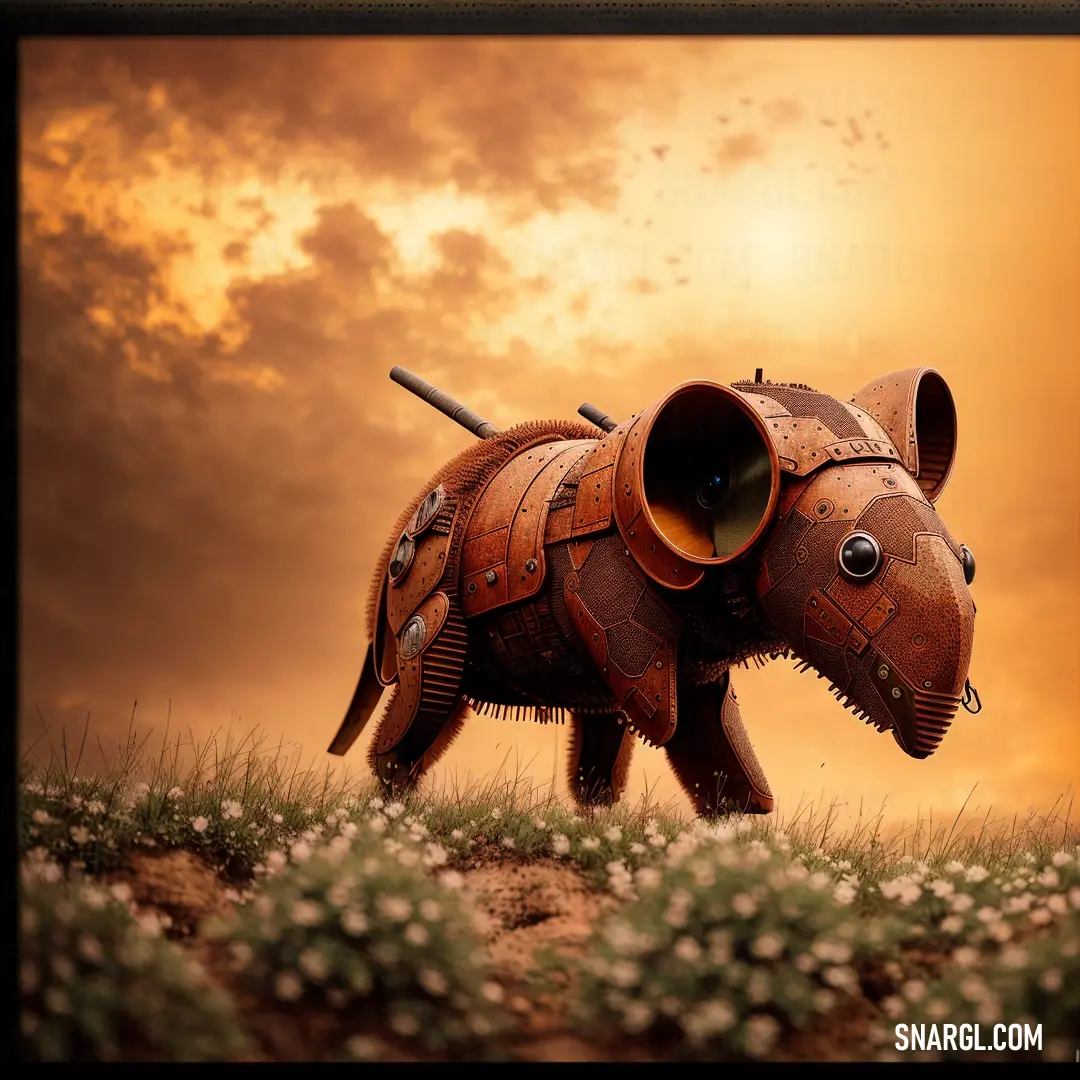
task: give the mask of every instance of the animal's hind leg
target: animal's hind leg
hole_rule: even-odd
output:
[[[467,705],[460,699],[448,715],[441,717],[428,713],[418,716],[402,740],[386,753],[378,754],[379,734],[377,730],[368,752],[369,765],[388,792],[396,796],[402,796],[414,790],[422,776],[439,760],[462,729]]]
[[[730,673],[726,672],[719,682],[702,686],[678,686],[678,721],[675,733],[664,746],[674,773],[700,815],[708,815],[734,810],[758,814],[772,812],[774,801],[760,765],[745,732],[736,700],[730,686]]]
[[[568,778],[571,795],[578,806],[607,806],[616,803],[626,786],[634,740],[625,723],[620,723],[622,716],[618,712],[583,716],[576,713],[571,714],[571,746],[568,767]]]

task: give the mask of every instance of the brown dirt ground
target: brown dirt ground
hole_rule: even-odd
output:
[[[523,862],[510,857],[487,856],[462,869],[466,893],[484,916],[486,944],[509,1005],[521,1021],[508,1052],[515,1061],[665,1061],[667,1054],[641,1045],[603,1047],[574,1034],[565,1003],[573,998],[570,977],[558,968],[541,973],[533,956],[539,950],[567,960],[579,954],[599,918],[618,905],[614,898],[593,888],[574,866],[552,859]],[[283,1010],[273,1002],[255,998],[240,984],[229,960],[226,943],[211,940],[201,932],[209,918],[228,915],[233,906],[225,895],[228,887],[214,870],[188,851],[139,852],[109,881],[127,881],[139,907],[168,915],[172,921],[170,935],[183,941],[203,967],[209,979],[232,993],[251,1033],[261,1047],[252,1060],[277,1061],[317,1061],[326,1038],[332,1038],[336,1018],[319,1009]],[[782,1060],[859,1060],[865,1053],[867,1031],[877,1011],[869,998],[860,996],[817,1029],[800,1033],[787,1041],[778,1056]],[[412,1056],[384,1037],[387,1050],[381,1060],[408,1061]]]

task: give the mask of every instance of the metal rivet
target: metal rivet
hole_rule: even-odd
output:
[[[537,563],[535,559],[530,558],[526,561],[525,566],[527,572],[532,573],[536,571],[537,567]]]
[[[655,665],[656,669],[658,670],[662,669],[663,665],[662,661],[657,661]]]
[[[881,679],[885,679],[888,678],[889,672],[889,668],[883,664],[878,670],[878,674]]]
[[[899,687],[894,687],[892,690],[892,695],[894,699],[899,699],[901,696],[901,691]]]
[[[470,582],[467,587],[467,591],[471,594],[475,593],[477,589],[477,586],[475,582]]]
[[[485,580],[489,586],[495,584],[498,578],[496,571],[492,570],[488,570],[485,574]]]
[[[923,686],[928,689],[932,687],[932,681],[928,679],[923,681]]]

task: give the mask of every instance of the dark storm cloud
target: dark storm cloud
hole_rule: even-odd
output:
[[[133,172],[151,151],[212,174],[229,159],[246,161],[275,174],[292,155],[308,154],[312,172],[327,155],[371,178],[387,178],[411,187],[455,181],[466,192],[527,198],[533,206],[554,209],[574,200],[605,205],[616,192],[610,142],[615,122],[648,95],[641,63],[629,63],[618,45],[585,49],[583,43],[521,40],[243,39],[156,39],[115,41],[40,41],[23,47],[21,88],[24,129],[32,136],[67,110],[103,107],[104,121],[122,134],[123,151]],[[173,125],[181,118],[192,138],[181,150]]]
[[[504,259],[482,239],[455,231],[441,238],[441,261],[430,277],[411,286],[398,278],[392,247],[373,222],[352,205],[325,207],[301,244],[314,261],[310,269],[233,287],[231,298],[250,331],[242,347],[230,353],[215,336],[182,331],[180,318],[148,331],[147,315],[167,300],[154,252],[96,233],[75,215],[55,234],[27,217],[22,256],[22,564],[24,688],[28,707],[75,691],[120,700],[141,692],[131,679],[191,695],[259,683],[277,670],[348,668],[361,638],[361,612],[369,572],[387,526],[430,469],[430,443],[388,418],[402,393],[385,379],[388,367],[406,357],[439,356],[444,367],[461,368],[474,349],[442,315],[463,305],[491,312],[510,275]],[[243,375],[269,365],[281,379],[279,388],[259,391]],[[376,281],[398,288],[398,301],[376,298]],[[101,325],[87,314],[102,307],[113,313],[114,325]],[[416,424],[426,429],[431,418],[418,410]]]

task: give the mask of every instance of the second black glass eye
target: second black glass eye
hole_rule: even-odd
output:
[[[965,545],[961,545],[961,551],[963,563],[963,568],[966,584],[971,585],[974,579],[976,566],[974,557],[970,549]]]
[[[868,580],[877,572],[881,565],[882,557],[880,546],[874,537],[865,532],[857,532],[849,535],[842,543],[838,555],[838,563],[841,574],[850,581],[856,582]]]

